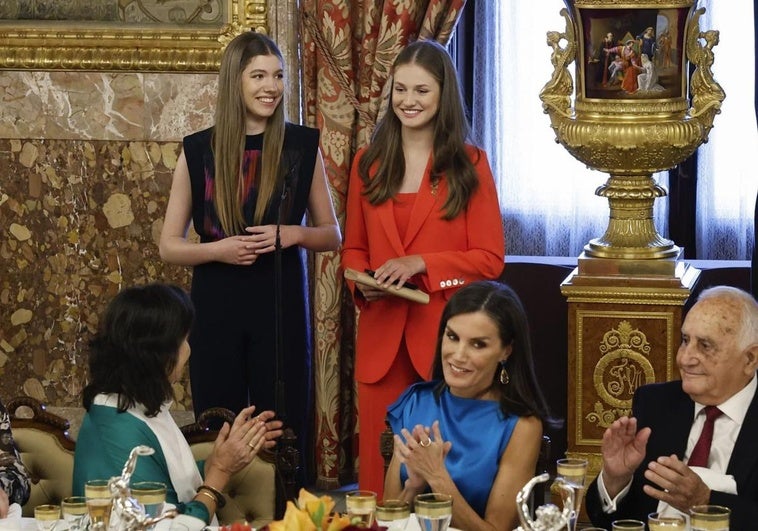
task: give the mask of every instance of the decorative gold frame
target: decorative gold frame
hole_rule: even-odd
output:
[[[184,29],[169,25],[121,27],[103,24],[73,25],[69,22],[36,21],[33,26],[21,26],[18,21],[0,21],[0,69],[25,70],[65,70],[189,72],[218,71],[222,48],[234,37],[247,29],[268,33],[267,13],[269,0],[227,0],[229,19],[217,29]]]

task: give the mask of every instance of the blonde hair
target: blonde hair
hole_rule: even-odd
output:
[[[231,41],[223,53],[219,75],[218,97],[212,141],[215,174],[213,201],[221,227],[227,236],[241,233],[246,225],[242,210],[243,195],[241,174],[246,138],[245,118],[246,109],[241,89],[242,73],[252,59],[260,55],[274,55],[283,63],[281,52],[273,41],[265,35],[250,31],[238,36]],[[277,182],[281,179],[279,166],[284,140],[284,113],[282,100],[268,120],[263,143],[260,178],[253,220],[254,224],[261,224],[267,208],[274,194]]]

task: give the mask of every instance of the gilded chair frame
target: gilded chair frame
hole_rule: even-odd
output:
[[[227,19],[220,26],[207,29],[192,27],[183,28],[173,25],[142,26],[106,23],[73,23],[69,21],[0,21],[0,69],[13,70],[67,70],[165,72],[210,72],[218,70],[222,50],[231,39],[247,29],[268,33],[267,14],[269,0],[227,0]]]

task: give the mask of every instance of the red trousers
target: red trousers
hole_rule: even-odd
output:
[[[421,379],[412,365],[404,340],[396,357],[388,373],[376,383],[369,384],[358,382],[359,464],[359,489],[377,492],[377,500],[382,500],[384,483],[384,462],[380,452],[380,436],[385,428],[385,419],[388,406],[392,404],[408,386]]]

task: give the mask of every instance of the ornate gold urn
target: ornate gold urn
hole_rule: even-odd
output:
[[[548,32],[547,42],[553,49],[551,59],[554,69],[550,81],[543,87],[540,96],[558,141],[575,157],[591,168],[610,173],[610,178],[595,193],[609,200],[610,220],[603,237],[592,239],[584,249],[589,257],[638,259],[674,258],[679,254],[679,248],[657,232],[653,222],[653,202],[667,192],[652,179],[652,173],[673,167],[691,155],[700,144],[705,141],[726,94],[712,76],[713,48],[718,42],[718,31],[700,31],[698,20],[705,9],[693,10],[694,0],[565,0],[568,7],[560,12],[566,20],[566,32]],[[575,60],[577,93],[568,68]],[[689,84],[690,105],[688,98],[688,59],[695,68]]]
[[[554,71],[539,95],[558,141],[576,158],[591,168],[611,174],[606,183],[597,189],[596,194],[609,200],[610,219],[604,236],[589,241],[578,261],[578,268],[562,283],[561,290],[568,302],[568,336],[567,456],[588,459],[588,481],[599,471],[602,462],[599,450],[605,429],[616,419],[631,412],[633,393],[641,385],[678,378],[675,360],[684,308],[698,279],[699,271],[680,260],[681,249],[658,233],[653,222],[653,202],[667,193],[652,177],[652,173],[670,168],[687,158],[707,138],[725,95],[711,73],[719,33],[699,30],[699,19],[704,11],[694,9],[695,0],[566,0],[567,8],[561,12],[566,21],[566,32],[547,32],[547,42],[551,46]],[[574,78],[568,69],[576,61]]]

